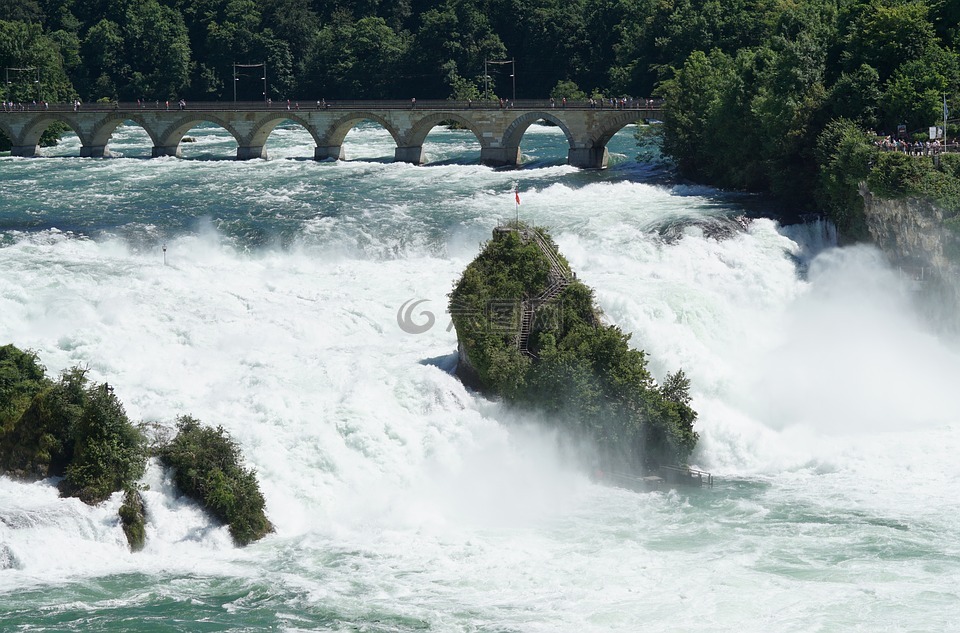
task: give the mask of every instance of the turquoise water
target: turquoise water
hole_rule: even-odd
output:
[[[152,463],[147,473],[148,547],[129,554],[116,515],[119,497],[94,508],[57,496],[51,482],[21,483],[0,477],[0,631],[151,631],[938,631],[957,630],[960,525],[953,458],[960,447],[960,403],[951,395],[960,375],[956,343],[931,332],[897,275],[871,248],[836,248],[829,226],[781,227],[769,219],[742,219],[764,203],[700,187],[672,184],[659,169],[637,163],[632,127],[612,139],[612,168],[601,172],[569,169],[560,131],[535,125],[523,139],[524,168],[497,171],[477,164],[480,148],[467,132],[436,129],[428,138],[426,167],[391,163],[393,141],[377,126],[361,126],[346,137],[347,162],[314,162],[308,133],[283,126],[268,141],[269,161],[232,162],[236,144],[218,128],[195,128],[183,159],[149,159],[150,141],[137,127],[122,128],[110,147],[118,159],[80,159],[75,137],[38,159],[0,159],[0,340],[35,349],[51,373],[78,363],[115,387],[132,418],[170,427],[182,412],[230,430],[259,476],[276,533],[245,549],[235,549],[226,531],[177,494],[165,472]],[[713,490],[641,493],[593,484],[586,473],[591,450],[555,433],[549,421],[519,413],[468,391],[451,375],[456,341],[445,312],[446,294],[497,222],[515,217],[514,186],[521,188],[520,218],[548,226],[579,276],[594,288],[606,318],[631,333],[658,379],[681,367],[691,377],[701,439],[694,464],[718,476]],[[398,309],[410,299],[424,299],[437,324],[422,335],[407,335],[397,324]]]

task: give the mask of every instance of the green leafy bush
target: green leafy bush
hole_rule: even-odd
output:
[[[87,399],[87,381],[82,370],[75,368],[64,372],[56,383],[47,383],[32,399],[28,407],[10,427],[0,441],[0,469],[11,475],[23,478],[39,478],[64,475],[66,467],[73,458],[74,446],[73,431],[83,412]]]
[[[172,441],[158,450],[164,464],[173,469],[175,483],[184,494],[198,502],[214,516],[228,525],[232,536],[238,544],[244,545],[261,538],[274,529],[264,514],[265,503],[253,471],[243,467],[238,446],[221,427],[214,428],[202,426],[199,421],[189,416],[181,416],[178,420],[178,433]]]
[[[889,152],[880,154],[868,180],[870,190],[878,196],[894,199],[912,197],[929,199],[939,205],[948,216],[956,215],[960,210],[960,177],[958,177],[958,159],[950,155],[941,155],[938,166],[930,156],[911,156],[900,153]]]
[[[12,345],[0,346],[0,434],[7,432],[12,424],[16,421],[27,407],[35,394],[45,387],[48,383],[43,366],[39,364],[35,353],[21,350]]]
[[[65,371],[57,382],[51,382],[32,354],[8,345],[0,348],[0,413],[3,417],[3,431],[0,435],[0,472],[26,479],[63,476],[59,485],[62,495],[79,497],[82,501],[92,504],[105,500],[113,492],[133,486],[144,470],[146,456],[143,436],[127,417],[121,404],[107,385],[90,385],[82,369],[76,368]]]
[[[860,183],[866,180],[878,152],[856,122],[841,118],[831,121],[817,139],[816,155],[819,167],[817,195],[819,202],[846,238],[857,240],[867,239],[868,234],[864,210],[864,201],[859,189]]]
[[[87,503],[93,504],[103,501],[116,491],[132,487],[143,474],[146,460],[146,447],[143,435],[128,419],[122,405],[106,383],[87,388],[82,413],[73,425],[68,438],[73,444],[73,456],[65,470],[65,475],[59,486],[62,493],[67,496],[75,496]]]

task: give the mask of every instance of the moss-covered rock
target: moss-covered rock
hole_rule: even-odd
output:
[[[131,550],[136,553],[144,548],[146,539],[145,528],[146,519],[144,502],[140,492],[135,489],[128,489],[125,493],[122,505],[119,510],[121,525]]]
[[[145,520],[143,501],[135,485],[144,472],[148,451],[142,430],[130,422],[120,401],[107,384],[91,384],[84,370],[75,367],[64,372],[56,382],[50,380],[34,354],[9,345],[0,347],[0,473],[27,480],[60,476],[59,490],[63,496],[74,496],[89,504],[99,503],[118,490],[126,491],[119,515],[132,551],[143,549]],[[215,517],[227,523],[236,542],[242,546],[262,537],[274,529],[264,514],[265,503],[253,471],[242,467],[239,449],[223,430],[203,427],[194,418],[184,416],[178,419],[179,432],[174,439],[156,449],[162,461],[174,470],[176,483],[181,491],[197,501]]]
[[[666,464],[685,463],[699,438],[693,428],[696,414],[689,405],[689,381],[681,370],[667,378],[659,387],[647,370],[645,353],[629,346],[630,337],[615,326],[601,324],[591,290],[577,280],[545,230],[522,226],[497,229],[478,257],[468,266],[450,296],[450,311],[458,335],[461,357],[465,357],[480,388],[517,405],[539,409],[574,434],[588,438],[598,447],[607,467],[642,471]]]
[[[237,544],[245,545],[261,538],[274,529],[264,514],[265,504],[254,471],[242,467],[239,447],[221,427],[214,428],[202,426],[199,421],[189,416],[183,416],[178,419],[178,432],[173,441],[159,449],[161,459],[165,465],[173,469],[175,483],[184,494],[198,502],[215,517],[229,525],[230,532]]]
[[[66,370],[56,382],[49,381],[34,355],[8,345],[0,349],[0,409],[3,413],[3,431],[0,435],[0,472],[27,480],[61,475],[60,489],[63,496],[75,496],[90,504],[101,502],[116,491],[131,487],[144,472],[146,452],[143,436],[127,417],[120,402],[106,384],[90,384],[81,368]]]

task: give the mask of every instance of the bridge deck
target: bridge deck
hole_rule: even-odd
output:
[[[297,109],[302,110],[330,109],[335,110],[407,110],[411,109],[426,110],[468,111],[473,110],[631,110],[642,111],[662,109],[662,99],[631,99],[613,106],[610,102],[591,104],[587,101],[552,102],[548,100],[516,100],[501,106],[500,101],[488,100],[468,101],[446,100],[417,100],[414,106],[409,100],[338,100],[326,101],[322,100],[292,100],[279,102],[248,101],[220,102],[187,102],[183,110],[195,111],[266,112],[278,112]],[[172,111],[181,109],[176,101],[145,100],[140,102],[93,102],[80,104],[80,111],[91,112],[135,111]],[[5,103],[2,111],[13,112],[75,112],[74,103],[53,103],[45,104],[31,103],[15,104],[12,109]]]

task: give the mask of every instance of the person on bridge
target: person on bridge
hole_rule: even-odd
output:
[[[411,107],[413,110],[416,106],[416,99],[414,96],[411,100]]]

